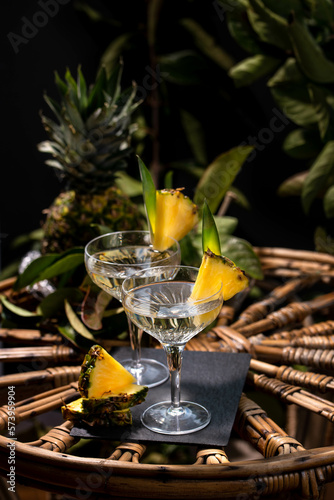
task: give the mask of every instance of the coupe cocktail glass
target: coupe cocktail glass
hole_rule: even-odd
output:
[[[123,306],[130,320],[160,342],[166,352],[171,381],[171,401],[166,401],[154,404],[145,410],[142,416],[142,423],[149,429],[158,433],[178,435],[190,433],[204,428],[210,421],[210,412],[198,403],[180,400],[180,380],[182,356],[186,343],[214,320],[218,315],[223,303],[223,283],[213,295],[195,301],[190,298],[198,272],[197,268],[184,266],[153,267],[144,273],[140,272],[125,280],[122,285],[123,299]],[[197,367],[198,371],[206,367]]]
[[[155,266],[176,265],[180,264],[180,247],[178,242],[171,238],[170,247],[161,252],[154,249],[151,243],[150,233],[146,231],[124,231],[105,234],[90,241],[85,248],[85,263],[88,274],[97,285],[118,300],[122,301],[121,285],[124,279],[139,271]],[[163,364],[155,360],[141,357],[141,340],[143,330],[135,325],[128,319],[128,324],[132,354],[132,359],[121,361],[122,365],[132,373],[136,379],[138,384],[153,387],[167,380],[169,375],[167,367]]]

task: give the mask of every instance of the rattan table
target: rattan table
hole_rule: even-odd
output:
[[[186,347],[191,350],[238,352],[248,352],[252,356],[246,382],[234,423],[233,433],[259,455],[232,460],[226,448],[198,448],[193,463],[167,464],[146,463],[147,446],[142,443],[111,443],[90,456],[81,456],[77,453],[78,439],[70,435],[71,421],[62,421],[33,441],[7,438],[12,414],[8,402],[10,387],[15,385],[15,423],[21,425],[37,417],[51,415],[77,392],[77,382],[83,354],[63,342],[60,335],[32,330],[2,329],[0,335],[3,345],[0,356],[6,367],[14,366],[13,371],[0,377],[1,406],[0,411],[0,475],[10,480],[11,469],[10,458],[15,455],[15,481],[71,498],[105,499],[110,498],[158,499],[275,498],[321,498],[327,484],[334,480],[334,446],[333,435],[334,405],[332,398],[334,387],[334,257],[326,254],[282,248],[255,248],[264,269],[264,281],[251,283],[250,291],[240,294],[223,306],[216,327],[192,339]],[[0,283],[0,293],[10,295],[13,280]],[[277,407],[282,408],[284,418],[277,418]],[[250,294],[259,291],[257,300],[249,300]],[[265,405],[274,400],[278,406]],[[46,366],[37,366],[41,358]],[[261,405],[254,395],[260,395]],[[29,362],[30,370],[23,369]]]

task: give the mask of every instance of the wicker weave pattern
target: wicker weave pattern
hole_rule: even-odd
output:
[[[188,349],[197,350],[251,353],[252,357],[244,393],[241,398],[234,425],[234,433],[249,443],[264,458],[253,460],[231,460],[226,450],[218,448],[202,448],[197,451],[194,463],[187,465],[157,465],[140,463],[147,452],[147,445],[136,443],[120,443],[102,457],[82,458],[66,454],[78,440],[70,436],[71,422],[62,422],[36,441],[25,443],[15,442],[17,463],[17,481],[28,481],[40,488],[76,497],[79,483],[82,492],[93,494],[92,498],[154,498],[169,499],[252,498],[267,497],[288,498],[289,493],[297,493],[308,500],[321,498],[324,484],[334,481],[334,448],[331,441],[334,431],[327,431],[326,442],[320,443],[318,448],[307,449],[292,433],[288,434],[264,409],[247,394],[249,390],[268,394],[287,408],[287,419],[299,409],[322,419],[325,425],[333,426],[334,404],[330,399],[334,388],[334,291],[334,257],[322,254],[285,249],[258,248],[257,252],[261,260],[266,277],[263,282],[257,284],[264,292],[263,297],[255,303],[248,304],[248,294],[243,292],[222,307],[216,326],[208,332],[198,335],[187,344]],[[63,343],[59,335],[37,331],[1,329],[0,338],[5,343],[25,343],[31,347],[13,347],[0,349],[0,358],[7,363],[27,363],[43,357],[47,364],[47,368],[0,377],[0,393],[3,402],[7,387],[14,384],[21,395],[29,387],[29,397],[21,397],[16,406],[16,423],[26,421],[37,415],[57,410],[62,404],[78,396],[77,381],[83,354]],[[12,441],[2,435],[0,439],[0,473],[5,476],[8,469],[8,444]],[[8,408],[4,402],[0,409],[0,427],[3,435],[8,427],[9,415]],[[0,291],[9,297],[13,279],[0,284]],[[312,298],[303,299],[304,294],[318,286],[324,291]],[[287,420],[285,428],[294,428]]]

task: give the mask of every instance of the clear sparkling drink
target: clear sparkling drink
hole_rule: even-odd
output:
[[[200,332],[206,326],[214,320],[218,313],[221,306],[221,300],[196,302],[189,299],[194,286],[194,282],[174,281],[168,281],[144,285],[131,290],[124,299],[123,305],[127,314],[135,324],[154,337],[163,344],[174,345],[183,345]]]
[[[123,280],[146,267],[151,267],[159,264],[160,261],[171,256],[172,252],[168,250],[161,252],[154,250],[152,246],[142,246],[132,245],[98,252],[89,257],[86,264],[88,272],[95,284],[120,301],[122,300],[121,291],[121,287]]]

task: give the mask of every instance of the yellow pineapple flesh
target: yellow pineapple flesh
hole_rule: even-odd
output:
[[[167,249],[170,245],[170,238],[180,241],[198,222],[198,207],[190,199],[181,192],[181,189],[164,189],[156,192],[156,216],[153,243],[154,248],[160,251]]]
[[[91,398],[102,398],[107,393],[111,393],[122,392],[122,389],[130,384],[135,384],[136,380],[131,373],[127,370],[104,349],[100,346],[96,345],[91,348],[89,352],[85,357],[84,361],[81,367],[81,372],[79,378],[79,391],[82,397]]]
[[[249,284],[248,279],[243,271],[238,267],[228,258],[224,256],[218,256],[209,250],[207,250],[203,255],[202,261],[196,281],[190,298],[193,300],[198,300],[210,297],[219,291],[222,285],[223,300],[225,301],[231,298],[238,293],[246,288]]]

